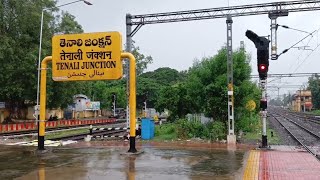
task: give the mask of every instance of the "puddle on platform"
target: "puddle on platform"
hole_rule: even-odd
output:
[[[75,179],[79,180],[90,179],[96,180],[101,179],[129,180],[142,179],[150,180],[148,179],[158,180],[169,179],[174,180],[195,179],[199,180],[210,179],[240,179],[242,165],[245,151],[243,150],[230,151],[226,150],[205,150],[162,148],[149,147],[151,148],[141,148],[145,152],[137,156],[131,156],[119,155],[123,152],[126,152],[127,148],[112,147],[96,148],[58,148],[44,155],[40,156],[30,153],[26,153],[31,148],[23,147],[0,146],[0,179],[20,179],[33,180],[37,179],[46,180],[66,180]]]

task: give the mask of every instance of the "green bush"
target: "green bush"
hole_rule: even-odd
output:
[[[226,133],[226,128],[224,123],[219,121],[214,122],[210,122],[206,124],[203,124],[199,121],[191,120],[181,119],[177,121],[177,136],[180,138],[185,139],[189,138],[198,137],[204,139],[225,139]]]
[[[256,115],[249,115],[243,116],[238,120],[235,121],[235,127],[236,131],[242,130],[244,132],[254,132],[259,126],[260,119],[259,115],[255,114]]]
[[[172,123],[164,124],[160,126],[156,126],[155,135],[161,138],[158,139],[163,139],[168,140],[171,138],[182,138],[180,139],[198,138],[216,140],[226,139],[227,129],[227,125],[224,121],[220,121],[216,120],[216,121],[203,124],[200,121],[183,119],[179,119]],[[235,121],[235,130],[237,131],[241,130],[245,132],[255,132],[256,129],[261,129],[259,126],[259,117],[257,114],[250,116],[244,114],[240,119]]]
[[[220,121],[213,121],[215,122],[211,122],[207,124],[208,130],[209,128],[209,133],[210,133],[208,137],[213,140],[219,139],[217,140],[226,139],[226,135],[227,129],[225,123]]]
[[[195,137],[199,137],[201,138],[205,137],[205,128],[203,124],[201,124],[201,122],[194,120],[181,119],[177,121],[177,133],[178,137],[183,139]]]
[[[155,131],[155,135],[157,136],[165,134],[171,134],[175,132],[176,126],[175,124],[169,123],[168,124],[164,124],[160,126],[156,126]]]
[[[314,110],[313,109],[312,114],[319,115],[320,115],[320,110]]]
[[[172,140],[177,138],[176,129],[176,124],[172,123],[167,123],[169,124],[163,124],[160,126],[155,126],[155,140]]]

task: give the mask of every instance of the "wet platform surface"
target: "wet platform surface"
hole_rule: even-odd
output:
[[[145,152],[137,156],[126,156],[120,154],[127,151],[128,147],[95,147],[77,148],[73,147],[61,148],[56,148],[44,155],[37,155],[33,153],[34,147],[0,146],[0,179],[20,179],[33,180],[37,179],[50,180],[52,179],[57,180],[61,179],[63,180],[78,179],[76,180],[89,179],[95,180],[104,179],[113,179],[117,180],[126,179],[135,180],[133,179],[174,180],[195,179],[199,180],[216,179],[242,179],[244,161],[246,160],[246,150],[208,149],[202,149],[174,147],[170,148],[166,147],[138,147]]]
[[[296,150],[287,151],[289,148],[282,147],[280,148],[274,148],[277,150],[267,150],[269,151],[261,150],[254,150],[250,151],[246,166],[243,177],[243,179],[248,180],[258,179],[269,180],[316,180],[320,179],[320,161],[315,158],[314,156],[307,152],[303,152]]]

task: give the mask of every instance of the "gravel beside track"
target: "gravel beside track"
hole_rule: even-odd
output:
[[[269,127],[273,129],[278,135],[280,139],[281,143],[281,145],[295,146],[299,146],[300,144],[295,140],[293,138],[284,127],[283,127],[272,115],[268,117],[268,122]]]

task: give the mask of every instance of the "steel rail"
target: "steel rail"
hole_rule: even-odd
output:
[[[294,135],[276,116],[274,116],[274,113],[270,113],[272,117],[278,121],[286,130],[293,138],[294,139],[306,149],[306,150],[320,161],[320,157],[309,148]],[[276,114],[278,115],[282,117],[283,117],[288,120],[287,118],[280,114]],[[303,128],[301,129],[305,130],[305,128]],[[309,133],[310,133],[310,131],[306,131]],[[301,128],[301,126],[297,126],[299,127]],[[293,121],[288,121],[291,122]]]
[[[91,133],[93,134],[88,133],[84,133],[80,134],[72,135],[56,138],[50,138],[49,140],[57,141],[60,140],[80,140],[84,139],[87,135],[94,136],[115,134],[123,132],[126,132],[126,130],[115,130],[113,131],[98,131]]]
[[[288,114],[290,114],[292,116],[299,118],[303,118],[310,122],[314,123],[315,124],[320,125],[320,121],[319,117],[315,117],[317,116],[311,114],[303,113],[299,112],[301,113],[295,112],[288,112]]]
[[[37,134],[37,129],[33,130],[28,130],[18,131],[10,132],[0,133],[0,137],[5,138],[15,137],[24,136],[32,135]],[[78,129],[86,128],[91,125],[89,124],[84,124],[80,125],[70,126],[65,126],[53,128],[47,128],[46,131],[48,133],[63,131],[73,130]],[[117,122],[109,122],[101,123],[91,124],[95,126],[106,125],[110,124],[111,125],[117,124],[121,124],[124,122],[115,121]]]

